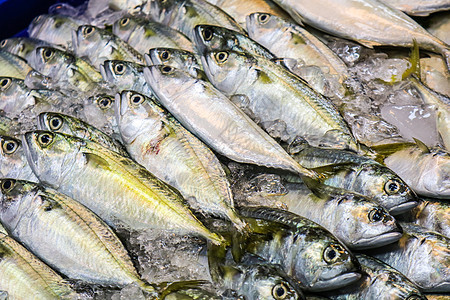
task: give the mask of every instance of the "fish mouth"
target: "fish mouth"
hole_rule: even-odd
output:
[[[410,210],[418,205],[418,201],[407,201],[409,202],[402,203],[389,209],[389,213],[392,215],[396,215],[401,214]]]
[[[337,289],[351,284],[357,281],[361,278],[362,274],[357,272],[348,272],[350,273],[345,273],[328,280],[315,283],[312,287],[309,288],[310,291],[325,291]]]
[[[361,250],[380,247],[386,245],[393,243],[399,240],[402,236],[403,235],[401,231],[393,231],[395,232],[390,232],[386,233],[376,236],[360,240],[355,243],[351,245],[351,249],[356,250]]]

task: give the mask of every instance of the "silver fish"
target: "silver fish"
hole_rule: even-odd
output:
[[[45,41],[33,38],[20,37],[16,38],[11,38],[5,39],[0,42],[0,48],[5,50],[13,54],[23,58],[28,62],[33,55],[34,57],[35,50],[37,47],[46,46],[52,46],[51,44]]]
[[[308,170],[293,161],[281,147],[225,96],[217,90],[208,82],[199,80],[183,72],[169,66],[152,66],[144,69],[145,78],[160,101],[187,129],[196,135],[217,152],[229,158],[239,162],[254,164],[287,170],[298,174],[315,177],[315,173]]]
[[[418,16],[427,16],[432,13],[438,12],[439,11],[443,11],[450,10],[450,1],[448,0],[419,1],[397,0],[380,0],[388,5],[404,12],[409,15]]]
[[[0,49],[0,76],[7,77],[12,77],[20,79],[25,79],[27,75],[32,69],[27,63],[24,59],[11,53],[6,51],[7,50]]]
[[[201,77],[205,78],[201,64],[198,63],[198,60],[195,54],[191,52],[178,49],[170,48],[152,48],[144,57],[146,61],[147,65],[167,65],[184,71],[188,73],[194,77]]]
[[[8,136],[2,135],[0,138],[0,176],[4,178],[10,178],[28,180],[36,182],[38,181],[27,161],[26,157],[21,141],[15,138]]]
[[[92,125],[98,128],[103,131],[107,132],[111,132],[111,136],[119,133],[115,116],[114,111],[115,104],[115,100],[113,95],[105,94],[101,93],[90,97],[84,100],[83,105],[83,111],[85,119],[90,121]]]

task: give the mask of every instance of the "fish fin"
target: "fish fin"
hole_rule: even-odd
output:
[[[310,189],[313,194],[321,199],[328,199],[332,198],[332,196],[330,192],[330,188],[326,188],[329,187],[325,185],[314,179],[307,177],[302,178],[302,179],[306,186]]]
[[[238,263],[239,262],[241,261],[243,256],[244,256],[245,252],[246,241],[248,236],[245,232],[242,233],[238,231],[236,231],[232,236],[232,240],[231,251],[234,261]]]
[[[410,57],[409,56],[410,67],[406,69],[404,73],[402,75],[402,80],[404,80],[410,76],[413,75],[417,76],[420,80],[420,59],[419,46],[416,40],[417,39],[413,39],[413,48],[412,46]]]
[[[164,299],[168,294],[181,290],[181,289],[196,288],[202,285],[208,284],[210,282],[206,280],[186,280],[188,281],[168,282],[164,282],[159,284],[155,287],[152,287],[158,290],[159,298],[156,299]]]
[[[424,153],[430,153],[430,150],[428,146],[424,143],[418,139],[417,139],[413,137],[413,139],[420,150]]]
[[[209,269],[210,275],[213,282],[220,282],[220,279],[223,278],[223,270],[221,267],[225,264],[226,258],[226,253],[227,251],[226,246],[222,245],[217,245],[212,243],[208,241],[207,254]]]
[[[267,73],[261,69],[256,69],[257,76],[261,83],[265,84],[269,84],[273,82],[273,81]]]
[[[107,170],[110,170],[110,164],[104,159],[96,154],[90,153],[84,152],[86,153],[83,153],[85,158],[86,158],[87,163],[90,163],[97,167]]]
[[[290,155],[294,155],[299,153],[306,149],[310,148],[311,147],[307,140],[299,136],[296,136],[292,142],[287,146],[287,151]]]
[[[371,149],[375,152],[375,156],[373,159],[379,163],[383,163],[384,159],[392,154],[397,152],[408,148],[414,145],[414,143],[392,143],[394,144],[389,144],[375,145],[371,146]]]

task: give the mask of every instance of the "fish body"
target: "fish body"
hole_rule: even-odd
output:
[[[440,11],[450,10],[450,1],[448,0],[419,1],[395,0],[382,0],[386,5],[393,7],[406,13],[409,15],[418,16],[427,16],[432,13]]]
[[[219,161],[212,152],[204,144],[188,131],[162,107],[153,100],[138,93],[129,91],[125,91],[116,97],[116,114],[121,135],[130,154],[136,161],[144,166],[154,175],[175,188],[187,199],[193,208],[207,214],[224,217],[232,221],[240,230],[245,226],[234,209],[233,197],[225,173]]]
[[[344,142],[348,148],[355,149],[357,146],[348,126],[332,102],[315,91],[298,77],[284,68],[265,58],[232,51],[215,51],[202,56],[202,63],[209,79],[214,86],[235,101],[238,101],[237,105],[249,110],[261,123],[270,123],[279,120],[286,124],[287,135],[292,139],[299,136],[316,143],[323,139],[329,140],[329,135],[336,135],[336,143],[340,148]]]
[[[429,231],[417,225],[401,223],[404,233],[401,239],[397,242],[389,246],[384,247],[382,251],[370,254],[399,271],[424,291],[429,292],[449,292],[450,288],[450,239],[433,231]]]
[[[88,282],[109,285],[124,285],[136,282],[145,285],[140,279],[126,250],[119,239],[107,225],[88,209],[74,200],[49,188],[44,187],[34,183],[10,179],[2,179],[0,184],[2,195],[0,219],[12,236],[19,240],[48,264],[63,274],[73,279],[80,279]]]
[[[194,217],[191,211],[184,205],[182,197],[171,187],[159,180],[142,166],[127,158],[94,142],[63,134],[44,131],[26,132],[22,142],[27,145],[26,150],[27,159],[40,181],[45,183],[85,205],[110,225],[124,224],[128,228],[136,229],[159,228],[166,230],[174,230],[180,232],[197,234],[211,240],[214,243],[222,243],[224,239],[210,231]],[[55,166],[49,170],[48,165]]]
[[[73,35],[73,41],[74,53],[79,57],[86,57],[94,67],[99,68],[100,64],[107,60],[124,60],[139,63],[143,63],[144,61],[143,56],[130,46],[115,35],[103,29],[89,25],[84,25],[79,27]]]
[[[113,28],[113,33],[129,44],[132,47],[142,54],[147,53],[150,49],[162,47],[182,49],[188,51],[193,52],[194,50],[192,43],[184,34],[163,24],[129,16],[125,16],[114,23]]]
[[[422,198],[418,206],[411,210],[412,211],[408,214],[409,218],[407,220],[425,228],[431,231],[437,232],[447,237],[450,237],[450,205],[447,201],[438,199],[426,198]]]
[[[325,229],[312,221],[289,212],[265,207],[243,208],[239,212],[247,218],[254,218],[274,222],[269,228],[274,228],[271,232],[266,231],[267,235],[257,235],[247,244],[245,249],[251,253],[259,256],[273,264],[280,265],[282,270],[300,285],[306,291],[319,291],[330,290],[342,287],[357,281],[361,276],[358,263],[354,257],[341,242]],[[277,230],[280,225],[287,227]]]
[[[10,136],[2,135],[0,138],[0,176],[3,178],[12,178],[17,179],[28,180],[36,182],[38,181],[27,161],[25,153],[22,144],[20,140]]]
[[[11,77],[20,79],[24,80],[28,74],[32,69],[26,62],[24,59],[11,53],[6,51],[7,50],[0,49],[0,76],[7,77]]]
[[[150,6],[150,12],[151,18],[161,23],[171,27],[183,33],[192,41],[193,35],[193,30],[195,26],[201,24],[218,25],[224,27],[243,33],[244,31],[240,25],[231,17],[218,7],[215,6],[204,0],[149,0]]]
[[[315,177],[314,173],[305,169],[293,161],[281,147],[225,96],[213,87],[210,83],[195,78],[186,73],[169,66],[152,66],[144,69],[144,76],[159,100],[183,126],[197,136],[216,151],[221,154],[239,162],[261,165],[267,167],[278,168],[308,176]]]
[[[450,67],[450,52],[447,45],[430,34],[416,22],[405,14],[377,0],[321,0],[317,1],[297,0],[276,0],[275,2],[288,11],[291,16],[298,22],[302,22],[334,35],[359,42],[366,46],[391,46],[412,47],[414,39],[422,49],[442,54],[447,62],[447,66]]]

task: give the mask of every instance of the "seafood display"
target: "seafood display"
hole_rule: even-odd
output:
[[[401,300],[446,299],[450,297],[450,48],[443,25],[450,10],[450,1],[334,0],[82,0],[56,4],[30,22],[27,33],[0,40],[0,299],[153,300],[185,300],[392,299]]]

